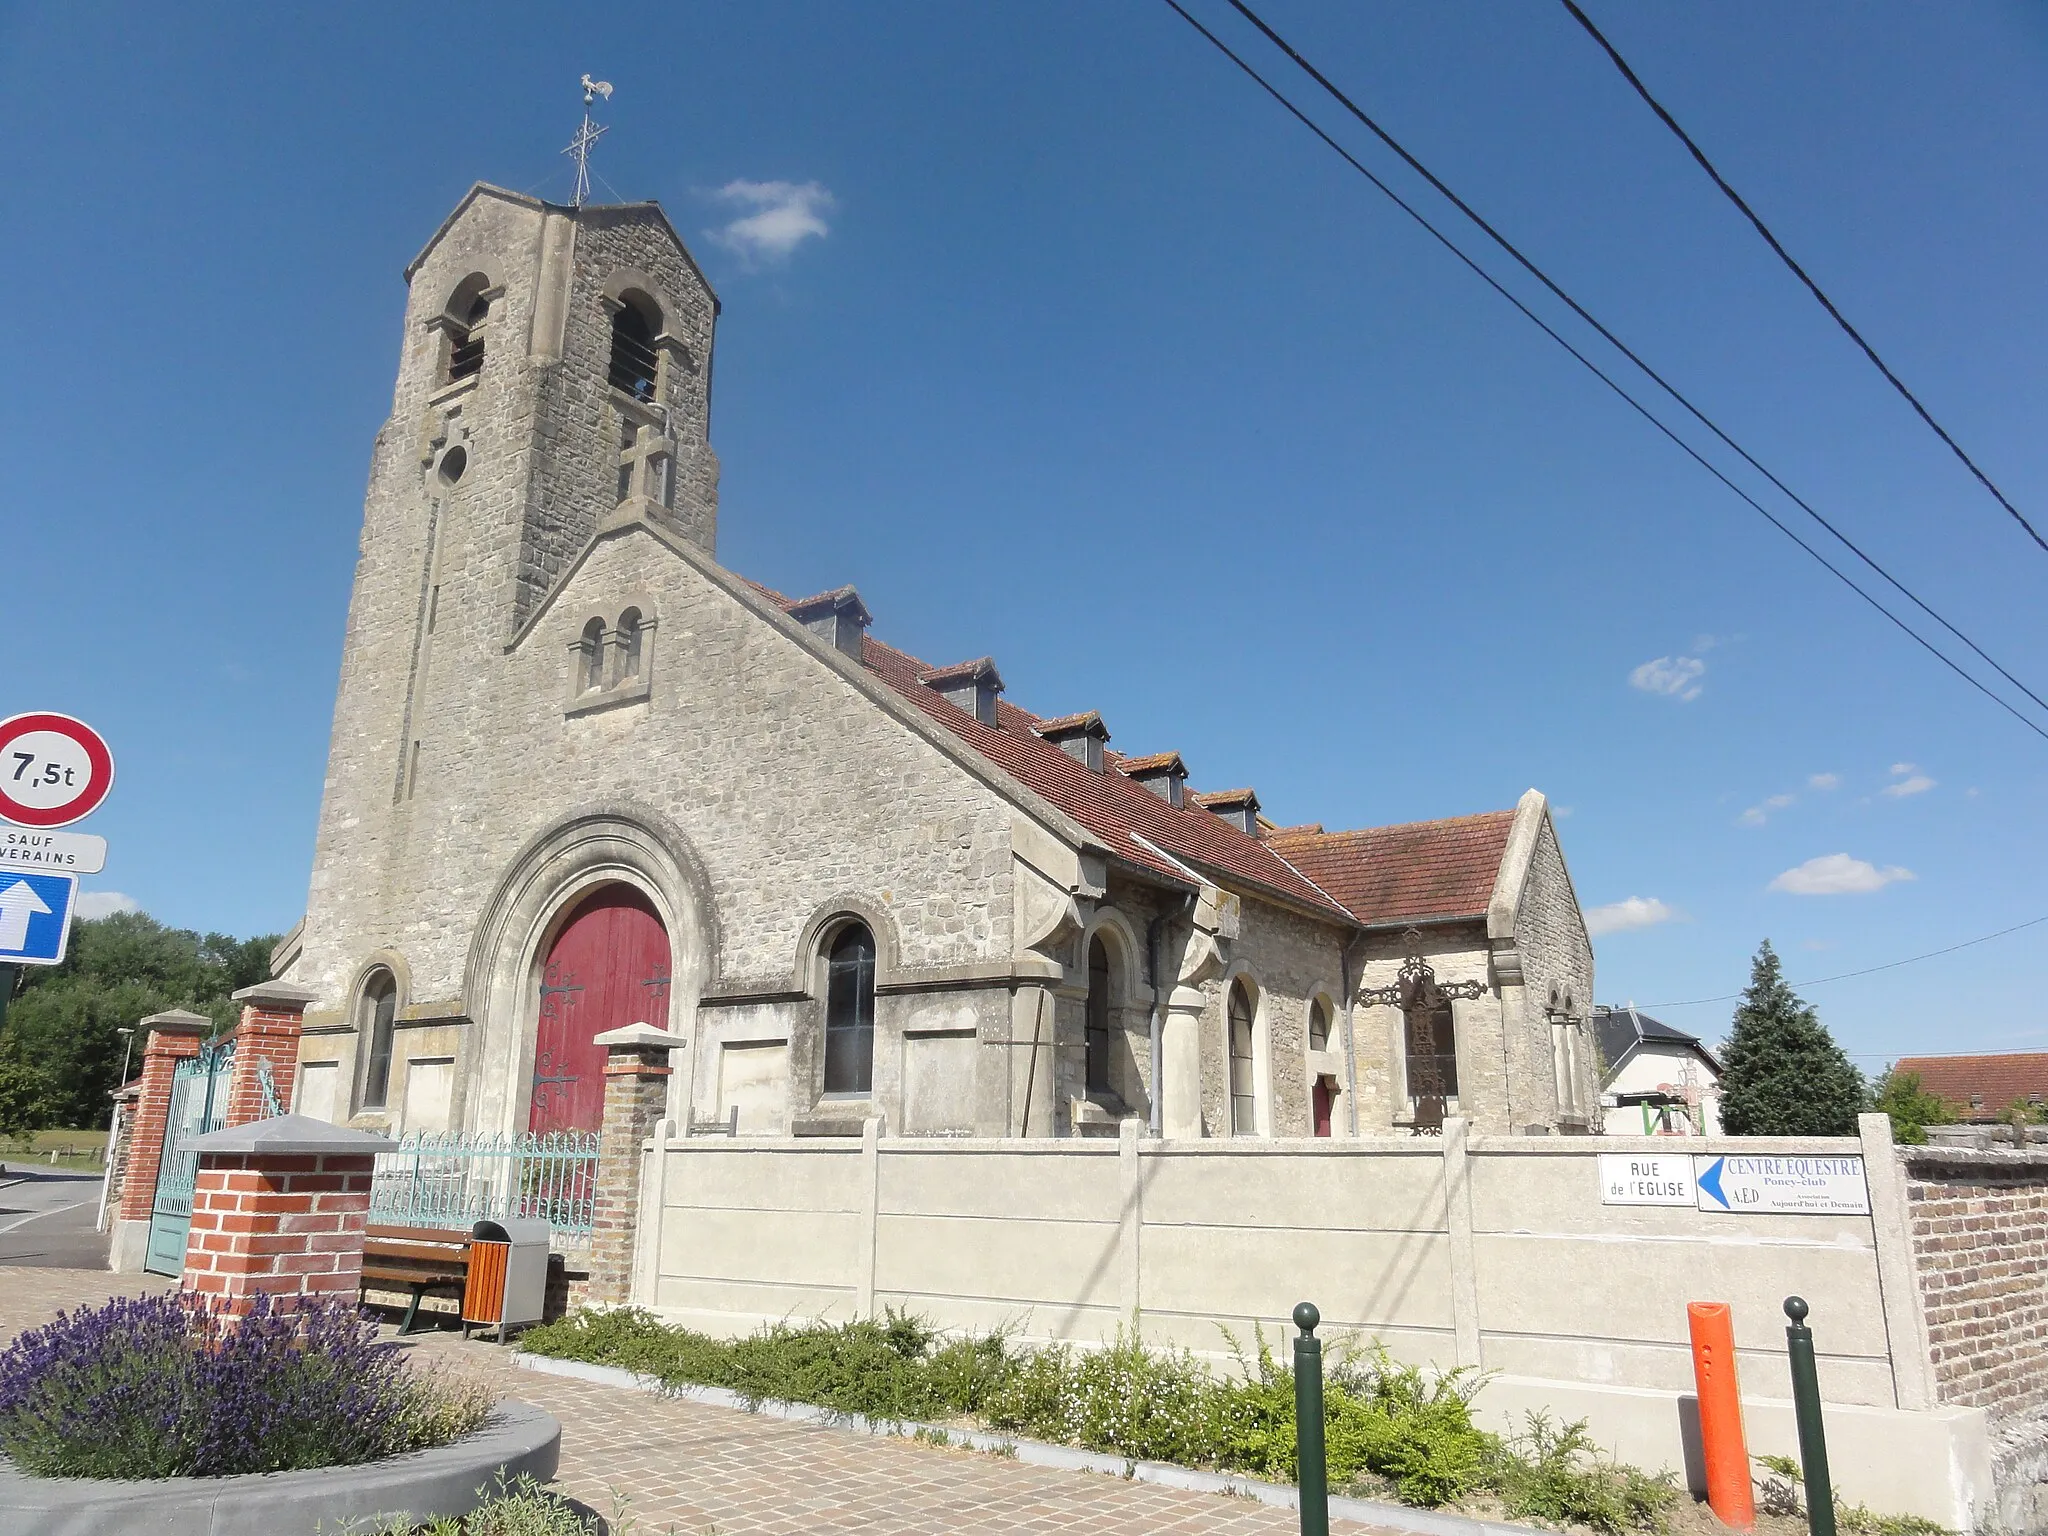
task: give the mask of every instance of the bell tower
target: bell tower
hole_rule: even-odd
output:
[[[392,914],[412,910],[483,807],[517,802],[507,785],[535,704],[505,686],[529,627],[593,536],[617,522],[647,522],[715,557],[719,466],[707,436],[717,296],[656,203],[563,206],[480,183],[463,197],[405,272],[408,289],[393,404],[374,446],[348,618],[305,932],[305,979],[325,993],[354,995],[350,967],[389,935]],[[447,958],[401,984],[407,1018],[458,990]]]

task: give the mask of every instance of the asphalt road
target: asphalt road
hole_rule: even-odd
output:
[[[36,1169],[33,1164],[0,1163],[0,1264],[90,1269],[105,1268],[109,1237],[94,1230],[101,1180],[99,1174]]]

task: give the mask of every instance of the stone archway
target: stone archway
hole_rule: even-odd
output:
[[[552,940],[542,964],[537,1001],[528,1127],[531,1132],[597,1132],[602,1120],[606,1049],[593,1043],[596,1034],[641,1022],[666,1027],[671,983],[669,934],[648,896],[624,881],[602,884],[578,901]]]

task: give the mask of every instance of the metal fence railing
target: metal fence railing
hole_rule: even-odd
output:
[[[486,1218],[528,1218],[548,1221],[557,1243],[571,1248],[587,1245],[592,1227],[599,1138],[595,1133],[571,1132],[500,1134],[453,1131],[404,1135],[397,1151],[377,1156],[369,1217],[374,1222],[460,1228]]]

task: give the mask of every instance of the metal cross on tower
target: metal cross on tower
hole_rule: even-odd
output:
[[[609,82],[593,80],[586,72],[581,78],[583,93],[584,114],[581,126],[571,143],[563,152],[573,158],[576,168],[576,179],[571,205],[580,208],[587,200],[590,185],[589,158],[591,149],[608,128],[593,124],[589,110],[599,95],[609,101],[615,87]]]
[[[1487,995],[1487,984],[1477,981],[1439,983],[1431,966],[1420,956],[1422,937],[1418,929],[1410,927],[1402,937],[1407,954],[1394,983],[1381,988],[1361,990],[1356,1001],[1363,1006],[1384,1005],[1400,1007],[1404,1013],[1409,1095],[1414,1102],[1413,1129],[1416,1134],[1435,1134],[1441,1130],[1449,1096],[1440,1069],[1432,1021],[1454,999],[1474,999]]]

